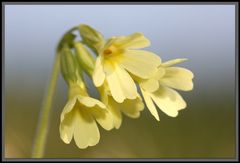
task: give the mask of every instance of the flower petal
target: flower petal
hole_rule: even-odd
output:
[[[178,111],[185,108],[186,106],[186,104],[182,97],[175,91],[172,89],[166,87],[160,86],[158,91],[155,92],[150,95],[151,96],[153,100],[156,104],[163,112],[172,117],[176,117],[178,115]]]
[[[60,136],[63,141],[68,144],[71,142],[73,136],[76,143],[79,148],[86,148],[86,147],[95,145],[99,142],[100,136],[96,123],[88,109],[85,109],[85,106],[78,102],[80,100],[76,101],[74,106],[71,110],[70,112],[66,113],[64,117],[60,124]]]
[[[174,65],[177,64],[187,61],[189,59],[183,58],[178,58],[180,59],[175,59],[167,61],[161,64],[161,66],[165,67],[169,67]]]
[[[194,75],[193,74],[190,70],[184,68],[176,67],[169,67],[165,69],[166,71],[164,72],[166,72],[162,79],[160,81],[161,84],[177,89],[185,91],[188,91],[193,89],[193,84],[192,80]]]
[[[95,106],[92,110],[91,108],[91,113],[99,124],[106,130],[110,130],[114,127],[113,124],[113,118],[110,112],[106,109],[99,109],[99,108]]]
[[[161,63],[161,61],[160,57],[153,53],[147,51],[139,50],[128,50],[124,53],[123,54],[124,56],[119,64],[133,74],[144,79],[148,78],[154,75],[155,72],[156,74],[157,68]]]
[[[82,97],[78,97],[78,102],[79,100],[80,105],[84,105],[80,108],[85,109],[94,116],[94,117],[97,121],[104,129],[109,130],[113,128],[113,121],[111,115],[107,110],[105,104],[104,104],[98,100],[90,97],[85,97],[86,96]]]
[[[133,80],[129,74],[122,68],[121,67],[117,67],[116,70],[119,80],[119,82],[120,84],[124,94],[126,98],[130,99],[134,99],[138,96],[137,89],[137,88]]]
[[[118,77],[116,72],[111,73],[110,75],[106,76],[107,82],[109,86],[110,91],[113,97],[116,101],[120,103],[124,101],[125,97],[120,84],[119,81]]]
[[[160,121],[158,113],[156,108],[152,100],[150,95],[142,89],[140,88],[145,102],[147,106],[147,107],[152,115],[156,118],[157,121]]]
[[[111,115],[112,118],[113,128],[114,126],[117,130],[121,125],[122,121],[122,118],[120,110],[116,109],[116,107],[120,104],[114,100],[110,92],[109,87],[107,83],[108,82],[104,82],[104,85],[100,87],[99,86],[99,91],[101,95],[101,99],[107,107],[107,109]]]
[[[103,109],[107,107],[103,104],[103,103],[96,99],[86,96],[77,96],[78,100],[80,104],[84,105],[84,107],[98,107],[99,109]]]
[[[141,33],[137,32],[139,33],[134,33],[125,37],[116,37],[118,38],[115,42],[114,44],[120,48],[123,49],[137,49],[146,47],[150,45],[150,41]]]
[[[108,39],[107,40],[103,47],[99,52],[100,54],[104,53],[102,52],[107,49],[114,44],[114,43],[117,39],[117,37],[113,36],[115,37],[112,37]]]
[[[122,116],[120,110],[119,108],[118,110],[119,103],[118,103],[114,100],[112,96],[107,96],[109,97],[108,102],[108,103],[107,107],[111,114],[112,114],[114,126],[117,130],[121,125],[122,121]]]
[[[74,108],[77,98],[76,97],[71,99],[70,99],[65,106],[61,114],[61,123],[64,119],[65,115],[71,111],[72,111],[73,107]]]
[[[130,100],[132,99],[127,99],[122,103],[118,104],[118,109],[122,111],[123,113],[131,118],[138,118],[140,115],[140,110],[141,112],[144,108],[144,105],[140,96],[139,95],[136,99]]]
[[[158,67],[158,69],[156,73],[155,73],[153,78],[156,80],[160,80],[165,74],[165,68],[163,67]]]
[[[76,144],[79,148],[83,149],[89,146],[93,146],[97,144],[98,143],[100,138],[100,134],[96,123],[94,119],[86,110],[82,109],[79,109],[75,111],[74,116],[74,139],[76,143]]]
[[[105,79],[105,74],[103,70],[103,67],[101,61],[101,57],[98,57],[96,60],[94,69],[92,77],[93,78],[93,82],[96,87],[98,87],[102,85]]]
[[[150,78],[150,79],[142,81],[140,84],[140,87],[146,91],[148,92],[152,92],[156,91],[159,87],[159,81],[153,78]]]
[[[137,96],[138,95],[136,86],[133,80],[129,74],[123,69],[117,66],[116,65],[115,71],[111,74],[107,76],[107,81],[111,92],[113,97],[117,102],[122,103],[125,98],[130,99],[135,99]]]
[[[74,115],[73,116],[72,112],[68,113],[67,113],[61,121],[59,129],[60,133],[60,136],[63,141],[67,144],[69,144],[71,142],[73,135],[74,127],[74,123],[73,119]]]

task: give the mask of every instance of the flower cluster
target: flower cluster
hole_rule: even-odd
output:
[[[144,108],[144,102],[153,116],[159,121],[159,117],[156,106],[169,116],[176,117],[179,110],[186,108],[186,103],[181,96],[175,89],[183,91],[189,91],[193,89],[193,73],[187,69],[174,66],[187,60],[185,59],[176,59],[165,62],[162,62],[159,56],[151,52],[141,49],[150,45],[150,41],[141,33],[133,33],[132,35],[112,37],[106,40],[101,33],[87,25],[82,24],[75,29],[80,32],[81,40],[76,40],[76,35],[71,32],[64,35],[58,48],[60,55],[61,69],[62,75],[69,87],[68,97],[68,101],[61,114],[59,131],[61,139],[66,143],[70,143],[73,137],[77,146],[82,149],[87,147],[96,145],[100,139],[98,124],[106,130],[117,129],[121,126],[123,114],[131,118],[138,118],[141,112]],[[89,75],[100,94],[101,98],[97,99],[90,97],[83,76],[84,72]],[[138,91],[137,86],[140,87],[141,96]]]

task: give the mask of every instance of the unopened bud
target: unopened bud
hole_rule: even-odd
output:
[[[90,48],[94,50],[94,52],[96,52],[100,50],[104,44],[105,41],[103,35],[101,33],[89,26],[84,24],[81,24],[79,27],[80,34],[82,38],[84,43],[88,45]]]
[[[81,77],[79,72],[81,71],[79,66],[77,65],[76,60],[76,59],[73,54],[71,50],[68,46],[66,46],[62,48],[60,56],[61,70],[61,72],[66,82],[69,84],[73,82],[78,82],[76,81],[81,80]]]
[[[90,74],[92,74],[94,67],[95,62],[93,56],[91,54],[83,44],[79,42],[75,42],[74,45],[76,52],[76,57],[79,64]]]

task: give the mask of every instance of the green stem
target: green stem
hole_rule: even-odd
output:
[[[60,51],[65,40],[64,39],[67,35],[74,31],[78,29],[78,27],[76,26],[67,31],[63,36],[58,44],[57,48],[57,52],[54,63],[50,81],[47,92],[43,101],[43,103],[39,117],[38,123],[38,127],[36,133],[33,146],[32,154],[32,158],[42,158],[44,154],[44,152],[48,130],[50,117],[50,113],[52,104],[53,98],[57,83],[58,76],[60,68]]]
[[[58,76],[59,72],[60,64],[60,55],[58,52],[56,55],[55,62],[53,66],[53,68],[50,81],[48,88],[47,93],[45,96],[41,110],[40,117],[39,115],[38,127],[36,133],[34,145],[33,144],[32,158],[42,158],[44,154],[44,150],[46,142],[50,117],[51,105],[52,105],[53,97],[55,90]]]

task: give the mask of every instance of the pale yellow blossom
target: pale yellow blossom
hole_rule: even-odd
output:
[[[175,117],[178,115],[178,111],[182,109],[186,108],[187,104],[178,92],[173,89],[185,91],[189,91],[193,89],[193,82],[192,80],[194,76],[192,72],[186,68],[176,67],[170,67],[176,64],[184,61],[187,59],[176,59],[163,63],[159,66],[158,70],[151,78],[147,79],[143,79],[135,78],[139,83],[140,88],[146,104],[149,110],[154,117],[159,121],[159,116],[156,107],[154,103],[158,106],[158,108],[168,115],[168,116]]]
[[[105,129],[108,130],[112,129],[114,127],[113,123],[113,119],[111,114],[103,103],[96,99],[92,98],[88,95],[86,87],[84,82],[82,78],[82,74],[81,69],[77,63],[76,58],[73,54],[69,47],[65,46],[62,50],[61,57],[61,70],[62,74],[68,85],[69,89],[68,96],[68,100],[61,114],[60,121],[60,125],[59,129],[61,138],[65,143],[69,144],[74,137],[75,142],[78,147],[82,149],[87,147],[96,145],[99,141],[100,135],[97,123]]]
[[[135,50],[137,49],[146,47],[150,45],[150,41],[141,33],[135,33],[128,36],[117,37],[113,37],[108,40],[101,49],[97,50],[99,54],[96,60],[94,71],[92,76],[94,84],[98,87],[102,86],[105,81],[108,83],[109,89],[114,100],[121,104],[125,99],[134,99],[138,97],[137,88],[134,81],[129,73],[142,78],[146,79],[153,75],[156,71],[161,62],[160,58],[155,54],[151,52],[143,50]]]
[[[106,108],[104,104],[98,100],[90,97],[85,93],[79,85],[75,85],[70,88],[69,94],[71,94],[68,101],[63,110],[61,114],[60,128],[60,134],[61,138],[65,143],[69,144],[74,137],[76,145],[80,148],[85,148],[89,146],[94,146],[99,142],[100,136],[99,130],[96,122],[98,122],[104,129],[109,130],[113,128],[113,121],[112,116]]]

